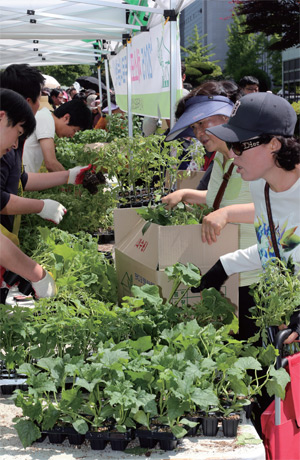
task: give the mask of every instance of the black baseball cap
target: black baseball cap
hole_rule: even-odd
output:
[[[236,102],[229,119],[227,123],[207,129],[206,131],[227,142],[241,142],[265,134],[279,135],[288,137],[293,136],[295,127],[297,120],[297,115],[290,103],[283,98],[267,92],[260,92],[246,95]]]

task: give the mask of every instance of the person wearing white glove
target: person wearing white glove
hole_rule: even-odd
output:
[[[43,201],[44,205],[41,212],[37,213],[37,215],[44,219],[52,222],[56,224],[59,224],[63,218],[67,211],[65,207],[57,201],[49,199],[44,199],[46,200],[40,200]]]
[[[94,171],[95,167],[90,164],[87,166],[77,166],[69,170],[68,184],[79,185],[77,184],[82,184],[86,172],[90,170],[91,172]]]
[[[52,297],[56,295],[57,291],[55,282],[52,276],[48,271],[44,270],[45,274],[45,276],[40,280],[36,282],[32,282],[32,287],[34,291],[34,297],[38,299],[41,298],[48,297]]]
[[[0,277],[0,303],[5,303],[5,299],[10,286],[6,285],[2,278],[6,270],[14,273],[31,282],[34,290],[36,298],[47,297],[52,297],[57,293],[55,282],[51,276],[42,266],[26,255],[8,238],[0,232],[0,264],[1,268]]]

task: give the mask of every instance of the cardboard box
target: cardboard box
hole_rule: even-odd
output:
[[[188,188],[193,189],[197,189],[197,187],[205,172],[203,171],[190,171],[180,170],[177,172],[176,189],[181,189]],[[170,189],[170,180],[168,170],[167,172],[165,182],[166,187]]]
[[[114,214],[115,244],[115,258],[118,281],[119,299],[126,295],[131,295],[131,285],[154,284],[160,286],[161,294],[166,300],[171,291],[172,285],[164,272],[165,268],[179,262],[186,264],[190,262],[200,268],[202,274],[206,273],[217,261],[221,255],[238,249],[238,225],[230,224],[223,229],[217,243],[210,246],[201,242],[201,225],[173,226],[162,226],[152,223],[143,236],[142,230],[146,222],[138,215],[135,209],[115,209]],[[225,295],[236,307],[238,303],[238,275],[234,275],[227,280],[222,289]],[[192,304],[199,301],[200,294],[194,294],[189,291],[183,299],[182,303]],[[175,296],[179,297],[185,286],[180,286]]]

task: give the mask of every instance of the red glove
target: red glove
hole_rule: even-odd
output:
[[[77,184],[82,184],[86,171],[92,170],[90,171],[93,172],[95,171],[95,167],[91,164],[87,165],[89,166],[77,166],[71,169],[69,169],[69,173],[68,184],[79,185]]]

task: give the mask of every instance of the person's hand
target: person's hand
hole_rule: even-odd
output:
[[[204,275],[203,275],[201,279],[200,286],[196,288],[191,288],[192,293],[200,292],[205,289],[207,289],[213,287],[219,291],[221,287],[228,278],[228,276],[226,273],[220,260],[218,260],[214,266]]]
[[[32,282],[31,284],[34,291],[34,297],[38,299],[41,298],[48,297],[52,297],[56,295],[57,291],[55,282],[51,274],[45,270],[45,275],[40,281],[36,282]]]
[[[289,344],[293,342],[299,338],[300,336],[300,310],[296,310],[291,316],[289,325],[286,327],[288,328],[292,330],[292,332],[284,342],[284,344]]]
[[[90,164],[86,166],[77,166],[73,168],[69,169],[69,173],[68,184],[79,185],[77,184],[82,184],[86,171],[92,170],[91,171],[95,170],[94,169],[94,165]]]
[[[162,198],[162,203],[166,203],[167,204],[166,209],[171,209],[177,205],[178,203],[182,201],[183,195],[182,190],[178,190]]]
[[[59,224],[63,218],[67,211],[65,207],[57,201],[49,199],[46,199],[41,201],[45,202],[42,210],[39,214],[38,212],[37,215],[46,220],[48,220],[56,224]]]
[[[201,230],[202,240],[203,242],[207,242],[210,246],[213,243],[217,242],[217,238],[220,234],[222,229],[226,226],[227,222],[227,214],[223,207],[209,214],[203,218]]]

